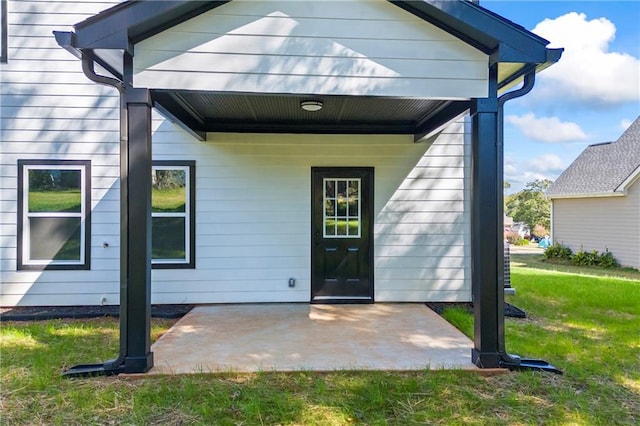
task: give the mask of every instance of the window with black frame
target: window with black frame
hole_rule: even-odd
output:
[[[91,165],[90,161],[62,160],[19,160],[18,165],[18,237],[17,270],[41,269],[90,269]]]
[[[7,63],[8,59],[8,17],[7,0],[0,0],[0,63]]]
[[[178,161],[154,161],[152,169],[152,262],[153,268],[195,268],[195,162],[191,161],[182,162]]]

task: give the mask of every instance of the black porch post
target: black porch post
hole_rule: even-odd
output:
[[[124,94],[125,130],[126,136],[121,143],[121,248],[120,321],[120,358],[125,373],[145,373],[153,367],[153,354],[150,349],[151,285],[151,169],[152,162],[151,143],[151,111],[152,105],[149,90],[127,87]]]
[[[494,83],[490,84],[489,97],[475,100],[471,109],[473,133],[472,142],[472,292],[474,307],[474,348],[472,352],[472,360],[477,366],[485,368],[500,368],[503,353],[505,355],[504,330],[504,305],[503,272],[504,254],[502,222],[503,210],[502,202],[503,180],[502,174],[503,148],[499,136],[500,128],[499,106]],[[491,68],[490,79],[495,83],[495,66]]]

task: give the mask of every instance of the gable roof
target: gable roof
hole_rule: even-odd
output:
[[[420,0],[406,1],[388,0],[393,4],[448,32],[487,54],[492,55],[491,62],[510,64],[500,72],[499,81],[500,87],[510,84],[526,73],[528,64],[536,64],[539,70],[545,68],[559,60],[563,49],[547,49],[548,41],[541,37],[479,5],[466,0]],[[158,2],[152,0],[124,1],[123,2],[74,25],[73,47],[77,49],[114,49],[127,51],[133,55],[133,45],[156,34],[205,12],[223,5],[232,0],[213,1],[175,0]]]
[[[407,99],[397,97],[335,96],[319,93],[300,95],[285,93],[246,93],[222,91],[187,91],[151,89],[154,106],[202,141],[206,132],[234,131],[249,132],[326,133],[355,133],[413,134],[416,142],[468,110],[471,104],[468,99],[427,98]],[[464,0],[425,0],[403,1],[388,0],[394,5],[445,31],[489,56],[489,65],[497,65],[497,90],[506,91],[533,71],[540,71],[559,60],[563,49],[547,49],[548,41],[470,1]],[[230,1],[172,0],[165,1],[140,0],[123,2],[74,25],[74,32],[54,32],[58,43],[78,57],[90,58],[117,80],[122,81],[131,77],[123,53],[133,56],[135,44]],[[352,112],[346,111],[340,120],[312,121],[299,120],[297,104],[312,95],[343,109],[348,101]],[[254,111],[277,110],[279,115],[275,117],[261,115],[255,119],[245,114],[238,119],[229,106],[251,104]],[[396,118],[385,115],[386,121],[376,118],[370,111],[380,114],[389,111],[402,112]],[[224,105],[224,111],[211,110],[212,100],[218,105]],[[288,112],[283,106],[283,102],[293,108]]]
[[[593,196],[614,195],[622,194],[626,188],[640,172],[640,117],[638,117],[620,137],[616,142],[601,143],[588,146],[548,189],[547,194],[550,198],[563,198]]]

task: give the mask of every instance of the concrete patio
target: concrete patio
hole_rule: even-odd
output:
[[[472,341],[423,304],[380,304],[366,305],[253,304],[197,306],[178,322],[152,346],[155,365],[148,374],[181,374],[215,372],[294,371],[303,370],[325,371],[340,370],[412,370],[435,369],[477,369],[471,362]]]

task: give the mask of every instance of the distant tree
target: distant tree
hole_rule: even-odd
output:
[[[533,231],[537,225],[550,229],[550,218],[551,204],[550,200],[546,197],[545,192],[553,182],[547,179],[542,179],[527,183],[524,189],[514,194],[505,197],[506,214],[512,217],[515,222],[523,222]]]

